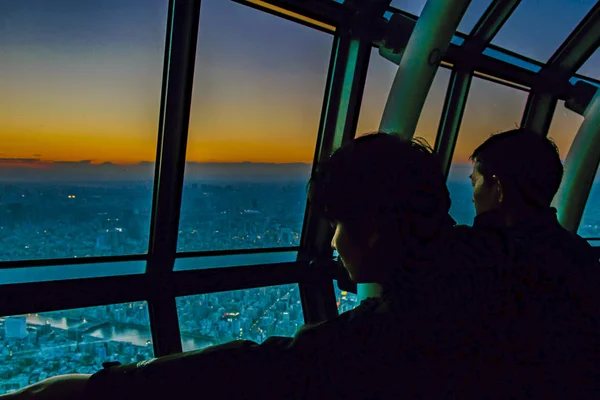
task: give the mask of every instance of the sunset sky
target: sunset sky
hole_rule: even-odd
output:
[[[0,168],[7,165],[34,168],[53,162],[80,162],[84,164],[119,163],[135,164],[154,160],[155,152],[168,0],[114,0],[92,1],[70,0],[0,0]],[[225,0],[203,0],[188,150],[188,162],[312,162],[332,44],[332,36]],[[529,0],[523,2],[495,40],[496,44],[545,62],[596,1]],[[511,128],[520,122],[527,93],[474,78],[456,151],[455,162],[466,162],[471,151],[491,133]],[[359,133],[376,129],[397,67],[381,57],[373,50],[359,125]],[[417,129],[417,135],[424,136],[433,144],[450,72],[440,69],[432,87]],[[582,119],[559,103],[550,135],[559,145],[563,158]],[[491,1],[474,0],[459,29],[468,32]],[[598,51],[579,72],[600,78],[600,58]],[[399,0],[392,3],[418,15],[425,1]]]

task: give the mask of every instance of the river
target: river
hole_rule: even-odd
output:
[[[135,345],[145,347],[148,341],[151,341],[151,333],[149,328],[145,329],[139,329],[136,327],[128,327],[124,324],[119,324],[122,326],[105,325],[88,333],[90,336],[101,339],[118,341],[123,342],[130,342]],[[37,314],[31,314],[26,316],[27,324],[42,325],[48,323],[54,328],[68,330],[81,324],[81,322],[69,320],[65,317],[61,318],[52,318]],[[209,346],[213,344],[208,341],[185,334],[182,335],[182,345],[183,351],[189,351]]]

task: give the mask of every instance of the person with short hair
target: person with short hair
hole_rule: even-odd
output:
[[[563,166],[556,146],[551,140],[524,129],[517,129],[493,135],[473,151],[470,159],[475,163],[471,177],[474,190],[473,200],[478,216],[490,210],[496,210],[508,226],[536,211],[549,210],[552,201],[560,186],[563,175]]]
[[[486,301],[486,321],[502,334],[507,345],[498,356],[508,365],[529,366],[517,373],[521,382],[529,379],[533,386],[551,388],[556,397],[576,397],[576,393],[588,395],[593,381],[600,377],[597,351],[600,347],[600,263],[591,246],[577,234],[567,231],[558,222],[556,212],[551,203],[561,184],[563,169],[557,147],[550,139],[522,128],[493,135],[474,151],[471,158],[474,163],[471,179],[473,187],[473,200],[477,215],[473,225],[475,229],[485,231],[493,230],[508,236],[513,246],[513,254],[502,270],[494,290]],[[504,390],[511,390],[511,385],[505,385]]]
[[[52,378],[18,392],[13,398],[111,399],[144,398],[188,398],[191,393],[221,398],[389,398],[460,394],[465,387],[474,387],[471,377],[451,368],[459,362],[467,335],[479,335],[471,326],[470,313],[487,293],[505,253],[503,238],[495,233],[476,233],[468,227],[457,227],[449,214],[450,200],[440,162],[425,141],[408,141],[392,134],[376,133],[360,137],[343,146],[315,170],[307,188],[312,208],[330,222],[333,235],[332,243],[351,279],[358,283],[378,283],[383,289],[381,297],[364,300],[358,307],[331,320],[301,329],[293,338],[271,337],[261,344],[242,340],[183,354],[176,354],[136,364],[110,367],[90,377],[85,375]]]

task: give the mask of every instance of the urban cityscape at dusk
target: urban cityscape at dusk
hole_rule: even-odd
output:
[[[148,252],[168,0],[105,0],[98,2],[71,0],[21,0],[0,2],[0,104],[0,262],[144,254]],[[202,5],[177,252],[292,247],[300,245],[306,203],[306,185],[310,176],[333,43],[333,36],[231,1],[203,0]],[[104,361],[136,362],[154,357],[147,303],[137,302],[0,317],[0,395],[60,373],[95,373]],[[184,352],[237,339],[248,339],[260,343],[270,336],[292,336],[304,322],[298,284],[177,297],[177,308]],[[514,128],[521,122],[528,92],[479,78],[473,78],[448,180],[452,201],[451,214],[459,224],[472,224],[474,216],[469,157],[473,149],[494,133]],[[595,2],[580,1],[575,5],[557,0],[545,0],[520,4],[508,32],[501,30],[494,43],[544,62]],[[373,48],[358,124],[357,134],[376,131],[398,66],[384,59]],[[450,74],[449,69],[439,68],[414,134],[434,145]],[[564,160],[583,119],[559,102],[549,132]],[[596,176],[578,232],[587,239],[600,238],[600,174]],[[491,0],[473,1],[458,30],[467,33]],[[336,301],[340,314],[358,305],[356,296],[336,288]],[[419,15],[425,0],[394,0],[393,5]],[[590,76],[600,78],[599,51],[579,71]],[[532,30],[525,22],[538,12],[539,26]],[[27,281],[43,280],[32,269]]]

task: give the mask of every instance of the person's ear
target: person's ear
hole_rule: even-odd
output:
[[[495,175],[493,175],[494,185],[494,190],[496,191],[498,203],[502,204],[504,200],[504,189],[502,183],[499,178]]]

